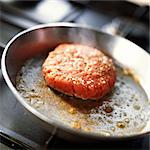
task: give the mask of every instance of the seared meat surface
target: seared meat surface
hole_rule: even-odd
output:
[[[101,51],[94,48],[83,45],[77,44],[62,44],[57,47],[56,47],[54,51],[51,51],[43,64],[42,68],[42,72],[46,82],[48,86],[49,86],[59,91],[68,95],[77,97],[83,99],[93,99],[95,100],[100,98],[108,93],[114,86],[114,84],[116,80],[116,76],[115,67],[113,64],[112,60],[102,53]]]

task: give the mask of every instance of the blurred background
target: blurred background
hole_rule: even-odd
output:
[[[0,0],[0,12],[1,16],[0,27],[0,41],[1,45],[5,45],[15,34],[25,29],[33,26],[39,24],[55,22],[63,22],[61,21],[69,22],[73,22],[90,25],[96,28],[103,30],[104,32],[108,32],[112,34],[119,34],[134,42],[149,52],[149,10],[150,0],[137,0],[115,1],[102,1],[86,0],[82,1],[78,0],[25,0],[27,1],[19,0]]]
[[[130,40],[138,45],[148,52],[150,53],[149,40],[149,18],[150,10],[149,8],[150,4],[150,0],[132,0],[110,1],[106,0],[102,1],[98,0],[97,1],[91,0],[38,0],[25,0],[27,1],[19,0],[0,0],[0,58],[6,44],[13,36],[19,32],[28,28],[39,24],[57,22],[72,22],[91,26],[95,28],[111,34],[116,34],[124,37]],[[0,91],[0,120],[3,118],[3,122],[1,120],[0,122],[0,149],[10,149],[10,147],[14,149],[34,149],[45,146],[49,148],[70,148],[74,147],[78,148],[86,148],[79,145],[73,145],[53,135],[48,134],[37,126],[36,129],[32,126],[28,128],[30,128],[37,131],[37,135],[33,135],[25,129],[19,130],[22,126],[21,124],[22,120],[18,120],[14,118],[16,114],[15,113],[10,115],[8,112],[13,112],[14,108],[10,105],[9,109],[12,108],[12,110],[5,110],[6,107],[5,102],[13,97],[10,91],[7,87],[0,72],[0,84],[1,82]],[[149,150],[149,138],[144,139],[137,141],[133,143],[128,143],[123,147],[126,149],[145,149]],[[5,121],[5,117],[10,120],[15,120],[16,122],[17,128],[8,125]],[[95,146],[103,148],[109,149],[114,146],[110,145],[106,145],[103,144]],[[122,143],[115,143],[114,148],[118,147],[121,150]],[[15,106],[15,110],[19,108]],[[14,111],[19,112],[19,109]]]

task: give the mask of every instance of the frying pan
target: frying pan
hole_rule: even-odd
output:
[[[80,142],[95,142],[101,140],[117,140],[135,138],[148,135],[150,132],[149,110],[150,94],[150,79],[149,81],[150,73],[150,55],[138,46],[131,42],[121,37],[107,34],[93,28],[70,23],[50,23],[52,24],[39,25],[26,30],[18,34],[12,38],[5,48],[2,57],[1,66],[2,64],[2,73],[6,82],[18,101],[24,106],[26,113],[28,113],[30,118],[36,126],[37,122],[46,130],[52,134],[54,133],[63,138]],[[122,93],[120,99],[112,94],[117,92],[118,88],[113,91],[107,96],[103,100],[94,102],[88,101],[83,101],[75,98],[69,97],[52,90],[44,85],[44,80],[40,74],[41,72],[40,67],[49,51],[53,50],[57,45],[63,43],[78,43],[87,45],[101,49],[104,53],[112,58],[118,67],[120,78],[125,80],[123,84],[131,85],[131,87],[124,90],[124,98],[122,98]],[[129,131],[122,129],[122,125],[117,134],[111,134],[105,130],[100,130],[103,126],[106,129],[110,127],[104,124],[106,118],[101,118],[102,114],[100,112],[104,104],[108,104],[114,101],[121,100],[118,102],[122,106],[113,106],[116,104],[111,104],[114,108],[113,112],[115,113],[115,109],[120,112],[124,109],[132,115],[136,112],[135,119],[143,113],[146,123],[141,130],[132,134],[128,134],[136,127],[138,122],[134,123]],[[123,108],[126,104],[129,105],[133,103],[134,97],[130,98],[132,102],[127,104],[129,97],[132,93],[134,90],[134,96],[138,95],[140,97],[135,98],[135,102],[138,98],[139,106],[135,108],[139,109],[138,107],[143,107],[138,113],[137,109],[133,112],[130,106]],[[32,105],[31,101],[39,98],[39,97],[31,94],[36,93],[36,90],[40,91],[38,96],[40,95],[40,101],[44,101],[44,106],[40,108]],[[95,120],[94,124],[85,120],[90,117]],[[77,121],[81,124],[76,123],[77,127],[70,126],[71,122]],[[84,127],[88,126],[89,123],[93,129],[82,129],[82,125]],[[44,87],[47,92],[40,93]],[[49,93],[49,97],[44,97],[47,93]],[[99,119],[102,123],[102,127],[99,123]],[[114,120],[113,116],[109,123]],[[139,124],[142,123],[141,117],[140,119]],[[24,89],[20,90],[23,84]],[[71,109],[71,114],[67,111]],[[122,72],[126,72],[127,76]],[[18,77],[22,75],[22,79]],[[48,112],[44,110],[48,108]],[[123,86],[119,89],[124,89]],[[121,68],[127,68],[125,70]],[[122,115],[121,118],[125,118]],[[83,119],[83,122],[79,121]]]

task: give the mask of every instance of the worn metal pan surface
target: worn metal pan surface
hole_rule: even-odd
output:
[[[144,50],[133,43],[123,38],[117,36],[113,36],[91,28],[69,23],[54,23],[52,24],[40,25],[24,31],[16,35],[7,45],[2,57],[2,73],[9,87],[15,96],[26,109],[35,124],[38,123],[47,130],[51,132],[55,130],[59,136],[70,139],[74,139],[84,141],[91,139],[97,140],[104,139],[120,139],[136,137],[149,134],[150,130],[150,79],[149,81],[150,73],[150,56]],[[100,100],[98,101],[91,101],[89,100],[85,101],[64,95],[47,87],[41,73],[41,66],[49,51],[52,51],[57,45],[62,43],[79,43],[95,47],[101,50],[113,59],[117,69],[117,80],[113,91]]]

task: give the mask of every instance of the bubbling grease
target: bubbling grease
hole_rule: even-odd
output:
[[[69,126],[71,128],[75,128],[78,130],[82,130],[86,132],[92,132],[106,136],[110,136],[111,135],[116,136],[131,135],[136,134],[141,132],[149,120],[150,116],[150,106],[148,103],[147,97],[143,90],[140,86],[134,79],[131,75],[124,73],[123,69],[117,66],[117,80],[114,89],[110,93],[100,100],[95,101],[85,100],[81,100],[77,98],[73,97],[67,96],[52,89],[47,86],[42,75],[41,68],[43,62],[45,58],[43,57],[38,57],[30,60],[25,63],[18,74],[16,81],[16,87],[19,92],[24,98],[25,101],[30,105],[50,119],[58,120],[62,124]]]

